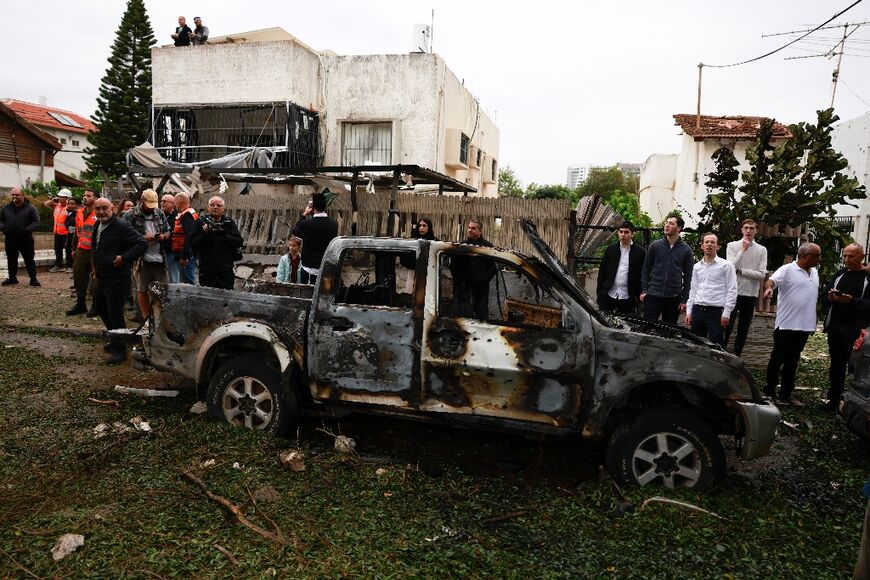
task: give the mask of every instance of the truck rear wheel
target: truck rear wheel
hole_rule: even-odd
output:
[[[618,482],[645,485],[659,483],[670,489],[686,487],[702,491],[712,487],[724,478],[726,465],[724,451],[718,438],[708,425],[685,409],[676,407],[658,407],[642,413],[632,423],[623,425],[616,429],[609,442],[606,461],[608,470]]]
[[[210,416],[216,419],[236,426],[263,431],[276,435],[287,435],[298,414],[296,397],[292,390],[284,391],[280,372],[262,359],[263,355],[247,354],[230,359],[219,368],[210,381],[207,402]]]

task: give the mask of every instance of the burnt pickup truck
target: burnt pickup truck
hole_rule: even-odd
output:
[[[599,311],[585,291],[568,275],[529,221],[523,225],[540,255],[537,259],[497,249],[438,241],[348,237],[334,239],[326,251],[317,286],[287,285],[265,282],[240,292],[190,286],[152,284],[153,317],[143,340],[142,362],[186,377],[207,388],[210,415],[234,425],[281,434],[291,428],[302,410],[316,407],[333,412],[362,411],[489,428],[580,437],[606,446],[606,466],[618,481],[704,489],[725,476],[725,457],[720,435],[734,436],[739,457],[750,460],[769,453],[780,417],[778,409],[764,400],[742,360],[684,330],[641,321],[610,318]],[[450,273],[460,267],[495,273],[483,287],[488,293],[487,313],[472,307],[468,289]]]

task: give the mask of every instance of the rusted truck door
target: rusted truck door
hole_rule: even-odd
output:
[[[593,378],[594,349],[590,321],[568,306],[539,271],[516,256],[468,246],[444,247],[434,258],[439,273],[428,280],[427,297],[433,297],[426,306],[421,358],[422,387],[421,410],[469,414],[537,422],[556,427],[571,427],[576,424],[584,391],[589,392]],[[494,272],[484,290],[480,272]],[[485,308],[480,297],[486,292]]]
[[[407,408],[412,406],[414,385],[412,370],[419,349],[412,319],[412,283],[407,280],[414,273],[400,264],[414,259],[414,253],[400,250],[402,242],[397,240],[397,249],[363,247],[348,244],[336,259],[337,269],[325,268],[313,320],[309,348],[309,373],[314,397],[325,400],[348,401]]]

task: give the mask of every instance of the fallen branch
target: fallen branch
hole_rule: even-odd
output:
[[[512,512],[483,520],[482,523],[486,525],[490,524],[504,521],[518,517],[523,516],[528,514],[530,510],[520,510],[518,511]]]
[[[288,545],[288,543],[283,537],[264,529],[247,519],[240,508],[225,498],[211,492],[200,478],[188,471],[182,471],[182,475],[187,479],[194,483],[203,490],[208,498],[218,503],[228,511],[234,518],[239,523],[264,538],[282,545]]]
[[[682,507],[710,515],[721,520],[726,520],[728,519],[715,513],[690,503],[658,496],[654,496],[645,500],[640,507],[644,507],[651,502],[660,503]]]
[[[119,401],[115,400],[102,400],[90,397],[86,400],[96,403],[100,404],[109,405],[119,406]]]
[[[147,436],[150,433],[147,431],[136,431],[111,443],[100,449],[89,453],[80,453],[78,457],[82,460],[87,460],[105,453],[115,447],[119,447],[139,438]]]
[[[0,547],[0,552],[2,552],[13,564],[33,578],[39,578],[39,577],[21,564],[16,561],[10,554],[1,548]]]
[[[274,534],[283,541],[286,541],[284,537],[282,532],[278,526],[260,507],[257,502],[246,483],[245,488],[249,496],[254,507],[257,508],[259,514],[264,518],[272,525],[274,530]]]
[[[228,550],[220,545],[216,543],[211,546],[220,552],[227,557],[230,562],[233,566],[237,566],[239,563],[236,557]]]

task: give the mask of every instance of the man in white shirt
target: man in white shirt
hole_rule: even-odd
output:
[[[723,330],[728,326],[730,314],[734,308],[737,296],[737,280],[734,267],[730,262],[717,256],[719,248],[717,235],[709,233],[702,237],[703,258],[693,266],[691,286],[686,308],[686,322],[695,334],[705,337],[716,344],[723,345]]]
[[[724,335],[724,345],[728,343],[730,336],[737,320],[737,331],[732,350],[735,355],[740,356],[744,347],[756,306],[759,290],[766,273],[767,265],[767,249],[754,240],[757,230],[757,224],[754,220],[748,219],[742,222],[741,229],[743,235],[741,239],[727,244],[726,255],[727,260],[733,264],[737,275],[737,287],[738,293],[735,310],[731,313],[729,324]]]
[[[625,220],[618,228],[619,241],[607,247],[604,253],[598,275],[597,286],[597,301],[600,308],[606,312],[615,312],[620,315],[627,316],[633,315],[639,302],[639,297],[641,286],[641,272],[646,254],[645,250],[633,243],[634,225]]]
[[[781,369],[782,376],[778,398],[780,404],[801,406],[800,402],[791,397],[795,386],[795,377],[801,353],[809,337],[817,328],[816,305],[819,293],[819,281],[817,269],[821,256],[820,246],[812,243],[804,243],[798,249],[798,256],[796,261],[782,266],[767,280],[764,295],[766,299],[772,297],[774,287],[779,290],[772,351],[767,369],[765,395],[772,398],[777,396],[776,389]]]

